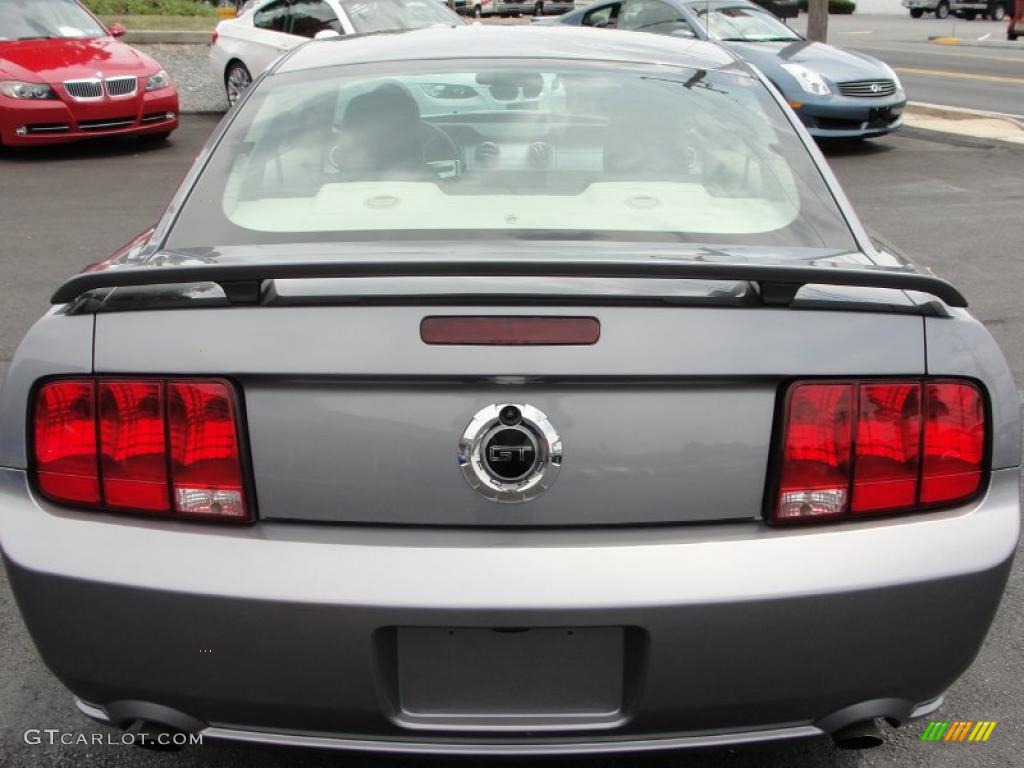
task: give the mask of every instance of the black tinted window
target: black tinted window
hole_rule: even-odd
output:
[[[277,2],[270,3],[256,12],[254,16],[254,25],[259,28],[286,33],[288,20],[289,6],[286,0],[277,0]]]
[[[337,17],[331,8],[321,0],[295,0],[292,5],[291,18],[291,34],[311,38],[323,31],[332,31],[342,34],[343,30]]]

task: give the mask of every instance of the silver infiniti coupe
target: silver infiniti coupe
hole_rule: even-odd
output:
[[[679,748],[831,734],[841,745],[872,742],[877,718],[900,724],[933,711],[977,653],[1000,601],[1019,530],[1020,403],[1003,356],[956,288],[871,242],[805,129],[758,73],[716,44],[584,29],[463,28],[312,42],[284,56],[225,118],[155,228],[62,285],[17,352],[0,395],[0,541],[16,599],[41,655],[87,715],[122,728],[269,743],[435,754],[566,754]]]
[[[863,139],[883,136],[900,129],[907,96],[896,73],[885,63],[864,53],[807,40],[758,4],[744,0],[600,0],[559,18],[534,19],[534,23],[579,25],[612,30],[633,30],[676,37],[681,41],[695,39],[716,41],[760,70],[782,94],[811,134],[818,139]]]

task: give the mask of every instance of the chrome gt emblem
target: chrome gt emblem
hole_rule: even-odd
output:
[[[880,84],[876,83],[872,83],[870,87],[871,92],[876,93],[880,92],[881,88]]]
[[[492,404],[476,414],[460,439],[458,459],[462,473],[472,488],[491,500],[512,503],[529,501],[550,487],[560,470],[563,455],[561,439],[548,419],[541,411],[527,404]]]

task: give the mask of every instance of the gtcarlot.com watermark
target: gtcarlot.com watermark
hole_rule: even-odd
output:
[[[64,731],[57,729],[29,729],[24,732],[23,739],[27,745],[61,745],[65,746],[82,745],[105,746],[144,746],[177,747],[192,745],[202,745],[204,735],[177,732],[171,733],[122,732],[110,733],[87,733]]]

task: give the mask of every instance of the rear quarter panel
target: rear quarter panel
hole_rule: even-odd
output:
[[[982,324],[963,310],[951,310],[952,318],[929,318],[925,319],[928,374],[936,376],[963,376],[977,379],[986,387],[990,400],[993,425],[992,448],[992,469],[1019,467],[1021,460],[1021,400],[1012,374],[1003,355],[992,336]]]
[[[62,308],[54,308],[32,326],[16,352],[0,389],[0,467],[27,468],[26,431],[29,396],[35,382],[44,377],[60,374],[88,374],[92,372],[94,315],[64,316]]]

